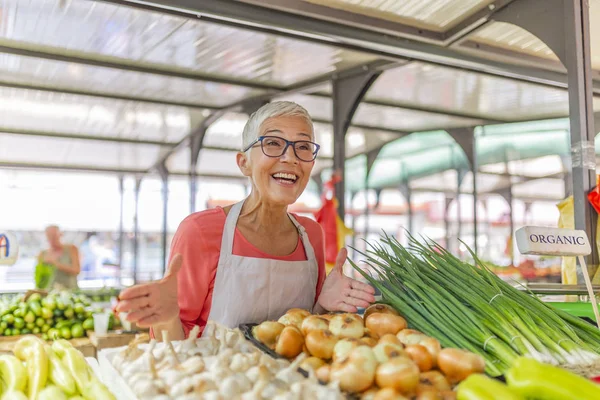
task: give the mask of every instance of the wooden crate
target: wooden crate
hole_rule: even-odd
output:
[[[107,335],[103,336],[96,336],[92,330],[87,333],[91,343],[95,346],[97,351],[104,349],[111,348],[126,346],[135,339],[137,335],[141,334],[142,332],[109,331]]]

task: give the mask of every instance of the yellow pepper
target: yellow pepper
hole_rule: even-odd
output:
[[[49,359],[49,377],[50,381],[60,388],[65,394],[70,396],[76,394],[76,385],[74,380],[70,373],[60,359],[54,352],[50,346],[46,344],[44,347]]]
[[[77,350],[68,342],[64,340],[57,340],[52,344],[52,349],[67,368],[74,380],[78,390],[86,400],[116,400],[104,384],[101,383],[94,374],[81,352]]]
[[[473,374],[459,384],[457,392],[457,400],[523,400],[522,396],[514,392],[507,386],[498,380],[490,378],[482,374]]]
[[[27,384],[27,372],[21,361],[12,355],[2,355],[0,358],[0,393],[12,391],[24,391]]]
[[[537,400],[583,400],[600,399],[600,386],[589,380],[558,367],[545,364],[529,358],[519,357],[506,374],[507,383],[512,390],[527,398],[534,398]]]
[[[15,356],[21,360],[26,362],[28,379],[28,396],[30,400],[36,400],[38,394],[46,384],[48,378],[49,360],[44,348],[44,342],[34,336],[25,336],[16,343],[13,349]]]
[[[54,385],[49,385],[41,391],[38,396],[36,400],[67,400],[67,397],[63,391],[58,387]]]
[[[22,392],[20,391],[9,391],[5,393],[4,393],[0,399],[1,400],[28,400],[27,396]]]

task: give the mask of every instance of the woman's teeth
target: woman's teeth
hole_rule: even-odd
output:
[[[281,173],[275,173],[277,174],[273,174],[272,176],[277,179],[283,179],[283,180],[295,182],[298,178],[295,174]]]

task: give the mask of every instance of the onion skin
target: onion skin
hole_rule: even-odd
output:
[[[367,328],[365,327],[363,335],[363,337],[367,337],[377,339],[378,341],[379,337],[378,336]]]
[[[373,400],[408,400],[407,398],[403,396],[395,390],[392,388],[384,388],[377,391],[377,392],[373,398]]]
[[[434,365],[433,358],[424,346],[417,344],[407,346],[404,350],[411,359],[416,363],[418,367],[421,372],[426,372],[432,369]]]
[[[416,364],[410,359],[402,357],[396,357],[378,366],[376,373],[376,381],[378,386],[382,388],[392,388],[403,394],[412,394],[419,383],[419,370]]]
[[[371,349],[367,346],[360,346],[352,350],[347,358],[331,365],[330,381],[339,383],[340,389],[346,391],[354,393],[363,391],[369,388],[373,384],[375,377],[375,373],[377,366],[377,362]]]
[[[324,383],[329,383],[330,379],[331,366],[326,364],[322,366],[315,371],[315,375],[319,381],[320,381]]]
[[[400,357],[405,357],[406,355],[404,348],[400,345],[395,344],[391,343],[378,343],[373,349],[376,358],[379,363],[384,363],[388,361],[393,358]]]
[[[429,337],[419,331],[410,329],[404,329],[397,333],[397,337],[401,342],[401,343],[405,345],[418,344],[423,340]]]
[[[386,334],[379,338],[378,344],[379,343],[390,343],[398,345],[403,347],[403,346],[402,342],[398,339],[396,335],[392,334]]]
[[[366,337],[366,336],[360,339],[360,341],[361,343],[370,347],[373,347],[377,345],[377,341],[375,338],[371,337]]]
[[[339,314],[332,318],[329,325],[329,330],[336,336],[340,338],[354,338],[359,339],[363,337],[364,333],[364,322],[359,315],[347,313],[345,314]]]
[[[285,327],[284,325],[278,322],[272,321],[265,321],[258,325],[253,328],[252,331],[253,336],[260,342],[264,344],[269,348],[274,349],[277,342],[277,339]]]
[[[338,340],[331,331],[327,330],[315,330],[310,332],[305,338],[306,346],[312,356],[320,358],[324,360],[329,360],[333,355],[334,348]]]
[[[456,400],[457,398],[457,392],[450,390],[446,390],[448,391],[441,391],[440,393],[442,400]]]
[[[436,370],[430,371],[421,373],[419,378],[420,382],[420,385],[429,386],[436,388],[439,392],[447,391],[451,391],[451,386],[447,379],[440,371]]]
[[[365,319],[365,324],[368,329],[379,337],[381,337],[387,334],[396,334],[407,327],[407,321],[402,317],[397,315],[382,313],[372,313]]]
[[[484,373],[485,365],[485,360],[479,355],[464,350],[451,348],[447,348],[440,351],[438,358],[438,364],[439,368],[445,375],[451,384],[459,382],[467,378],[469,375],[477,373]]]
[[[326,365],[325,361],[319,358],[315,357],[309,357],[302,361],[299,366],[306,371],[313,370],[311,371],[316,371],[323,366]]]
[[[294,326],[286,326],[282,331],[277,341],[275,351],[279,354],[287,358],[294,358],[302,352],[305,341],[305,339],[300,330]]]
[[[292,325],[293,326],[298,327],[296,328],[301,329],[302,325],[302,323],[305,318],[303,314],[299,312],[294,312],[296,313],[287,313],[280,318],[279,318],[278,322],[286,326]]]
[[[417,388],[417,395],[414,400],[443,400],[439,391],[433,387],[430,386],[420,385]]]
[[[329,321],[319,316],[311,315],[303,320],[301,326],[302,334],[306,335],[313,330],[325,330],[329,329]]]
[[[307,317],[311,316],[311,313],[307,310],[299,308],[292,308],[287,311],[286,314],[297,314],[302,315],[303,318],[307,318]]]
[[[386,304],[373,304],[366,309],[364,313],[363,318],[366,320],[370,314],[375,313],[385,313],[395,315],[399,315],[399,314],[395,309],[390,306]]]
[[[350,352],[355,348],[363,344],[361,339],[357,339],[351,338],[349,339],[342,339],[337,342],[334,347],[332,359],[334,363],[335,362],[339,361],[349,356]]]
[[[431,355],[433,360],[433,366],[436,367],[437,365],[437,360],[439,356],[439,354],[441,350],[441,346],[440,342],[436,339],[434,338],[428,337],[424,339],[419,343],[422,347],[423,345]]]

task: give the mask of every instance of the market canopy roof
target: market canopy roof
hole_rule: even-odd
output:
[[[393,187],[404,180],[415,180],[465,166],[465,155],[442,129],[487,126],[478,130],[478,161],[482,169],[504,161],[505,154],[522,159],[568,153],[568,124],[562,120],[560,128],[531,129],[512,125],[510,136],[492,133],[504,123],[567,117],[568,101],[565,70],[552,51],[537,38],[521,28],[493,20],[495,11],[520,0],[495,2],[488,0],[412,0],[399,3],[345,0],[285,1],[266,0],[259,6],[249,1],[158,1],[142,4],[121,0],[92,1],[88,0],[0,0],[0,166],[89,170],[128,174],[147,174],[163,159],[171,174],[189,174],[191,151],[185,143],[205,120],[219,116],[206,133],[197,168],[198,174],[226,179],[241,179],[232,154],[239,146],[242,127],[255,104],[267,98],[290,99],[304,105],[314,117],[322,151],[315,174],[331,166],[333,151],[331,81],[340,73],[370,67],[384,71],[359,104],[346,140],[347,156],[352,157],[384,147],[373,167],[369,183],[375,187]],[[394,43],[396,54],[390,57],[390,48],[325,34],[326,29],[352,34],[385,33],[403,38]],[[592,59],[595,77],[600,70],[600,3],[590,2]],[[364,171],[348,174],[349,189],[356,190],[364,183]],[[176,8],[185,4],[194,6],[192,12]],[[169,9],[154,7],[151,3],[173,6]],[[300,17],[312,23],[300,27]],[[595,109],[600,110],[600,101],[594,98]],[[283,18],[271,18],[277,11]]]

